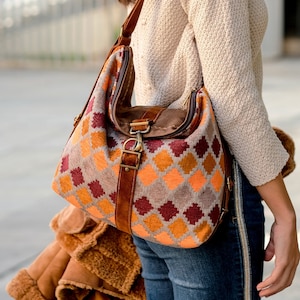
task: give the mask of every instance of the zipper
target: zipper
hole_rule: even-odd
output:
[[[242,184],[238,165],[236,161],[234,161],[233,166],[235,182],[234,196],[235,202],[236,213],[238,228],[240,239],[242,251],[242,255],[244,270],[244,300],[251,300],[251,271],[250,257],[247,232],[245,221],[243,213],[243,206],[242,202],[243,198],[241,188],[241,184]]]
[[[171,138],[175,136],[179,133],[184,132],[188,127],[193,119],[195,110],[196,108],[196,99],[197,91],[192,91],[190,98],[188,109],[188,114],[183,124],[179,127],[171,134],[170,134],[167,136],[162,136],[164,137]]]
[[[119,75],[119,79],[120,77],[122,79],[117,82],[116,90],[115,90],[113,98],[111,102],[112,111],[114,111],[114,108],[117,104],[118,106],[117,100],[119,99],[121,91],[122,91],[123,87],[125,81],[127,76],[130,76],[130,74],[126,74],[130,71],[128,67],[129,67],[130,56],[132,55],[131,50],[131,48],[127,46],[124,46],[123,53],[123,60]],[[112,123],[120,130],[118,124],[115,119],[115,115],[113,114],[111,114]]]

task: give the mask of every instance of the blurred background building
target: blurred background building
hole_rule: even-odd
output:
[[[38,66],[43,65],[59,66],[63,64],[88,66],[98,61],[105,55],[118,34],[121,23],[125,15],[125,9],[115,0],[0,0],[0,63],[6,65]],[[263,52],[265,59],[287,56],[300,56],[300,0],[265,0],[269,11],[269,24],[263,46]]]
[[[102,56],[106,54],[112,44],[119,33],[121,23],[126,12],[124,8],[115,0],[0,0],[0,63],[12,65],[22,65],[37,66],[46,64],[50,65],[73,64],[87,65],[99,60]]]

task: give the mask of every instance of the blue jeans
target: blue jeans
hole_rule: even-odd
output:
[[[254,187],[253,188],[234,161],[234,189],[230,201],[230,210],[225,219],[214,235],[209,241],[197,248],[190,249],[174,248],[153,243],[134,236],[133,239],[142,263],[142,275],[145,282],[147,300],[253,300],[260,299],[255,287],[262,280],[264,249],[264,214],[260,196]]]

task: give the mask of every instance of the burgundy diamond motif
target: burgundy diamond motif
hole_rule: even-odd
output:
[[[194,204],[187,209],[184,213],[184,214],[188,220],[190,224],[195,225],[204,215],[202,211],[198,205],[194,203]]]
[[[158,209],[165,221],[169,221],[172,217],[176,216],[179,212],[178,210],[171,201],[169,201],[166,203]]]
[[[75,186],[77,186],[85,182],[84,181],[84,180],[82,172],[80,168],[79,167],[77,168],[72,170],[71,172],[72,180]]]
[[[66,155],[66,156],[62,158],[61,166],[60,171],[62,173],[68,170],[69,166],[69,155]]]
[[[112,137],[107,137],[107,144],[108,148],[114,148],[117,144],[116,140]]]
[[[151,154],[152,153],[153,153],[158,149],[164,144],[161,140],[146,140],[148,141],[144,141],[144,143]]]
[[[105,115],[102,113],[94,113],[92,123],[92,127],[95,128],[104,128],[105,126]]]
[[[169,145],[172,151],[176,157],[179,157],[185,150],[189,148],[189,147],[188,143],[183,140],[179,140],[180,139],[176,140],[172,141],[174,142],[169,143]]]
[[[85,113],[86,115],[90,113],[92,110],[95,98],[95,96],[93,96],[93,97],[89,102]]]
[[[117,194],[118,193],[114,192],[113,193],[109,195],[113,203],[116,203]]]
[[[215,225],[217,222],[219,218],[220,210],[218,205],[215,205],[214,207],[209,214],[210,219],[211,219],[213,224]]]
[[[207,151],[209,147],[209,146],[204,136],[203,136],[201,140],[199,140],[199,142],[194,146],[196,147],[194,147],[200,159],[201,158],[202,158]]]
[[[98,198],[102,196],[104,193],[104,191],[100,184],[98,180],[95,180],[88,184],[89,187],[92,193],[94,198]]]
[[[146,197],[142,197],[137,200],[134,205],[139,213],[140,215],[144,215],[149,212],[149,211],[153,209],[152,205]]]
[[[218,157],[220,152],[221,146],[219,141],[216,136],[215,137],[212,144],[212,148],[216,157]]]

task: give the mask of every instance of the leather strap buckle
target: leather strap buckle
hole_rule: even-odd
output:
[[[130,138],[125,141],[123,145],[123,148],[121,154],[121,158],[120,167],[125,168],[125,171],[129,171],[129,169],[131,169],[138,170],[143,149],[143,144],[142,137],[141,133],[138,132],[136,138]],[[126,149],[127,145],[130,142],[135,142],[134,146],[130,149]]]
[[[140,162],[141,154],[141,152],[137,152],[123,149],[121,155],[121,160],[120,167],[125,168],[125,171],[129,171],[129,169],[138,170]],[[135,155],[136,157],[133,156]]]

